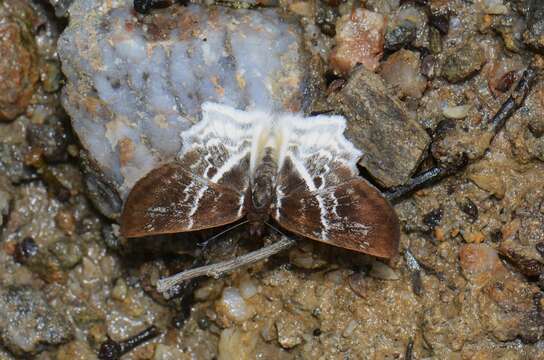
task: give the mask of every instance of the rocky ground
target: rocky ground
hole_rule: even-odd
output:
[[[84,137],[61,106],[61,96],[70,110],[70,84],[93,74],[67,68],[63,77],[56,42],[68,23],[65,1],[0,0],[0,261],[0,359],[95,359],[104,344],[118,344],[154,325],[159,335],[122,356],[128,359],[544,359],[544,82],[538,76],[524,103],[495,135],[490,120],[513,91],[528,65],[541,73],[544,63],[544,4],[537,0],[442,0],[294,1],[222,2],[223,6],[276,8],[297,27],[296,52],[307,56],[305,62],[290,59],[289,71],[307,70],[312,101],[300,102],[305,112],[331,110],[345,114],[349,121],[348,138],[366,152],[360,162],[365,176],[384,190],[409,182],[409,178],[434,166],[454,167],[467,160],[467,166],[441,182],[418,191],[394,205],[402,224],[400,256],[388,265],[369,257],[304,240],[291,250],[217,280],[201,280],[175,300],[165,301],[153,288],[158,278],[189,266],[195,253],[195,242],[210,234],[173,236],[129,241],[119,237],[115,218],[123,184],[102,171],[88,137]],[[214,262],[259,247],[239,232],[232,232],[216,243],[208,256]],[[156,10],[149,15],[123,14],[151,26],[183,8]],[[97,94],[98,102],[115,116],[115,108]],[[126,1],[103,1],[114,8]],[[121,158],[124,152],[116,148],[111,153]],[[79,5],[96,1],[76,0]]]

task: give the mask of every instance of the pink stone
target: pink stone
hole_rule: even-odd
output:
[[[336,26],[336,46],[332,51],[330,57],[330,62],[333,68],[336,72],[345,74],[349,73],[356,64],[360,63],[371,71],[375,71],[383,54],[386,20],[383,15],[363,9],[357,9],[350,14],[344,16],[339,19]]]

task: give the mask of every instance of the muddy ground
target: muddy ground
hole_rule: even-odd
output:
[[[409,177],[435,166],[452,167],[467,162],[465,167],[434,185],[422,189],[395,203],[402,231],[399,257],[387,265],[368,257],[303,239],[291,250],[217,280],[202,279],[178,299],[166,301],[153,289],[157,279],[191,264],[195,240],[210,236],[157,238],[129,241],[118,236],[118,224],[97,211],[96,194],[85,185],[86,149],[82,148],[60,103],[63,80],[55,42],[68,20],[44,2],[0,0],[0,269],[0,359],[95,359],[105,340],[124,341],[154,324],[161,334],[122,356],[128,359],[544,359],[544,82],[537,76],[524,103],[495,135],[488,122],[510,95],[528,66],[540,73],[544,63],[544,5],[538,0],[347,1],[265,2],[266,6],[279,7],[299,18],[309,47],[322,64],[316,71],[324,84],[312,107],[316,110],[333,107],[358,123],[360,107],[378,91],[379,106],[407,118],[399,131],[394,127],[382,137],[364,137],[364,128],[379,129],[388,119],[366,117],[349,130],[360,147],[371,143],[396,155],[379,151],[362,160],[363,174],[383,190],[408,182]],[[241,233],[234,232],[221,239],[208,255],[213,262],[259,247]],[[414,137],[394,136],[395,131],[411,132]]]

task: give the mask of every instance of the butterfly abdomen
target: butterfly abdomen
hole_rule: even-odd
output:
[[[250,224],[250,232],[252,236],[261,237],[264,230],[264,224],[268,219],[273,197],[275,193],[276,183],[276,177],[278,169],[277,163],[274,157],[272,148],[267,148],[263,151],[264,155],[259,162],[251,179],[250,186],[248,190],[250,196],[247,196],[250,200],[247,205],[247,217]]]

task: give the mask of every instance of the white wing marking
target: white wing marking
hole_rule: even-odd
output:
[[[327,214],[327,209],[325,208],[325,204],[320,194],[316,194],[315,196],[318,202],[320,210],[320,215],[322,227],[320,230],[320,238],[326,241],[328,234],[329,226],[329,222],[326,216]],[[302,162],[299,161],[299,159],[294,159],[293,157],[292,161],[295,167],[298,172],[302,177],[308,187],[309,191],[314,192],[318,189],[315,186],[310,174]]]
[[[202,120],[181,134],[183,144],[178,156],[180,160],[193,174],[206,180],[221,184],[226,184],[242,194],[247,188],[249,181],[249,168],[245,165],[244,158],[250,155],[255,124],[258,120],[259,114],[237,110],[231,107],[207,102],[202,105]],[[239,170],[240,175],[235,177],[238,182],[234,183],[228,178],[229,172]]]
[[[305,118],[298,115],[282,115],[276,122],[279,129],[276,133],[282,138],[283,142],[279,151],[280,157],[278,161],[280,174],[276,192],[275,216],[278,220],[283,198],[303,191],[311,194],[319,206],[321,227],[320,239],[326,240],[329,232],[335,230],[338,225],[344,223],[338,214],[338,201],[333,194],[325,192],[326,190],[358,175],[357,162],[363,153],[356,149],[352,143],[347,140],[343,134],[346,128],[346,120],[340,116],[327,116],[323,115]],[[293,174],[281,174],[283,165],[290,162],[294,168],[285,168],[285,172],[297,172]]]
[[[244,195],[254,174],[255,169],[265,153],[265,149],[270,148],[278,165],[278,183],[276,187],[275,208],[275,217],[279,218],[283,199],[293,193],[302,191],[312,193],[320,209],[321,228],[319,237],[325,240],[335,225],[334,221],[341,220],[337,213],[338,201],[321,192],[358,175],[357,162],[362,154],[343,135],[347,124],[343,117],[322,115],[305,118],[301,115],[287,114],[273,115],[260,111],[241,111],[228,106],[205,102],[202,106],[202,120],[181,135],[183,144],[179,157],[191,171],[195,175],[205,180],[229,186],[240,193],[240,214],[243,210]],[[188,186],[186,200],[192,199],[190,217],[196,212],[207,187],[203,186],[197,190]],[[283,168],[286,163],[292,164],[288,170]]]

